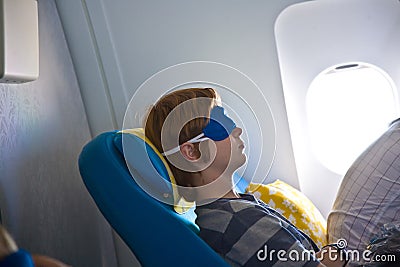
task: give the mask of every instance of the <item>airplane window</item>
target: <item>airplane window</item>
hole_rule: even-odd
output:
[[[364,63],[347,63],[329,68],[318,75],[311,83],[306,98],[306,108],[309,131],[312,146],[312,150],[316,157],[325,167],[334,172],[343,175],[355,159],[377,138],[387,129],[389,123],[398,117],[397,97],[394,83],[383,70],[373,65]]]

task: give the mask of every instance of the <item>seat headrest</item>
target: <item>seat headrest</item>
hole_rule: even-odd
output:
[[[123,130],[116,135],[115,142],[116,147],[124,156],[130,172],[137,175],[132,175],[136,181],[148,194],[165,203],[173,204],[175,211],[180,214],[184,213],[194,207],[194,203],[186,201],[184,198],[179,195],[176,185],[175,179],[169,166],[161,154],[148,138],[145,137],[143,128],[137,128],[133,129]]]

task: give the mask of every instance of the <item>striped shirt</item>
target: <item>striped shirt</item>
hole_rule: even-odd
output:
[[[200,228],[200,237],[204,240],[232,266],[317,266],[319,262],[310,251],[318,249],[313,241],[306,235],[299,230],[280,214],[261,201],[248,194],[242,194],[241,198],[233,199],[222,198],[203,206],[198,206],[195,211],[197,215],[196,222]]]
[[[383,224],[400,220],[400,121],[397,121],[376,141],[363,153],[357,159],[350,168],[343,179],[331,212],[328,217],[328,236],[329,242],[335,242],[339,239],[345,239],[348,245],[348,249],[364,251],[372,238],[381,233],[380,229]]]

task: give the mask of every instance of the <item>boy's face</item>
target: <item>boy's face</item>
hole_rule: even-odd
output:
[[[236,127],[231,133],[228,138],[220,141],[215,141],[215,157],[213,162],[210,166],[215,168],[221,172],[228,171],[234,171],[244,164],[246,161],[246,155],[243,153],[244,149],[244,144],[240,137],[243,129]]]

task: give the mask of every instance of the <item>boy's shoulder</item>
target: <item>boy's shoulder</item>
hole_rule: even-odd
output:
[[[264,203],[262,203],[258,200],[252,195],[248,194],[240,194],[241,198],[223,198],[217,199],[212,202],[205,205],[201,205],[196,207],[196,211],[197,215],[204,215],[208,213],[217,213],[226,212],[232,214],[236,214],[245,212],[250,210],[253,211],[258,210],[263,212],[267,211]]]

